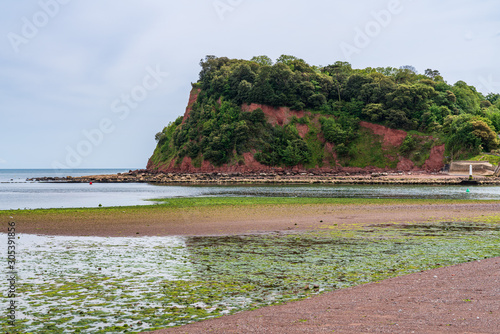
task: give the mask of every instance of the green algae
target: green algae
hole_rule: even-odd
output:
[[[256,235],[198,237],[183,238],[183,246],[163,244],[160,237],[148,252],[140,248],[145,245],[128,243],[123,247],[111,242],[93,242],[58,253],[40,249],[41,254],[32,254],[36,260],[44,256],[45,265],[37,269],[38,275],[19,280],[20,316],[14,328],[0,317],[0,329],[14,333],[136,333],[141,331],[180,325],[264,306],[302,299],[315,294],[429,269],[491,257],[500,256],[500,225],[474,221],[461,223],[456,221],[420,224],[391,224],[356,228],[352,230],[327,230],[297,234],[275,233]],[[123,257],[113,258],[114,267],[110,263],[96,262],[97,252],[119,251],[124,248]],[[128,262],[138,256],[150,259],[148,271],[139,271],[140,265],[132,265]],[[78,268],[61,268],[63,259],[69,263],[72,259],[80,261]],[[160,274],[168,268],[170,278]],[[175,260],[169,267],[166,262]],[[96,270],[97,265],[102,266],[102,270]]]

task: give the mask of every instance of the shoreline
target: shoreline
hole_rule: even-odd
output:
[[[370,225],[416,223],[447,221],[459,221],[500,222],[499,201],[418,200],[336,199],[325,199],[300,203],[279,199],[270,204],[256,203],[250,198],[233,198],[225,204],[213,199],[175,199],[166,204],[143,206],[99,208],[21,210],[8,210],[0,211],[0,218],[7,221],[11,215],[14,219],[18,233],[53,235],[118,237],[129,236],[199,236],[253,234],[274,232],[283,233],[364,227]]]
[[[71,177],[42,177],[26,179],[29,181],[59,183],[140,183],[187,185],[240,184],[333,184],[344,184],[348,185],[357,184],[383,185],[388,184],[411,185],[500,185],[500,178],[496,177],[475,175],[471,181],[468,175],[443,173],[413,172],[375,172],[333,173],[310,171],[304,172],[288,172],[282,171],[259,173],[169,173],[153,172],[146,170],[136,170],[125,173]]]
[[[484,259],[437,268],[327,292],[301,300],[269,306],[175,327],[139,332],[143,334],[163,334],[172,333],[193,334],[210,332],[219,333],[302,333],[337,332],[351,334],[368,333],[498,333],[500,322],[498,314],[500,303],[498,286],[500,257]]]
[[[16,232],[43,235],[122,237],[167,236],[215,236],[265,234],[283,235],[287,233],[328,232],[370,231],[377,228],[390,229],[400,225],[439,222],[457,222],[500,223],[499,201],[399,199],[325,199],[278,198],[266,205],[263,199],[245,198],[192,198],[168,200],[165,204],[148,206],[66,209],[42,209],[31,211],[5,210],[0,212],[2,219],[12,216],[16,223]],[[302,300],[264,307],[180,326],[154,330],[138,331],[153,334],[173,333],[230,332],[236,328],[244,332],[275,332],[300,333],[304,331],[318,332],[324,329],[349,333],[368,331],[394,332],[394,324],[399,324],[398,331],[405,329],[432,331],[450,327],[448,332],[492,332],[488,328],[498,329],[498,300],[495,288],[498,280],[498,257],[479,261],[430,270],[322,293]],[[162,310],[163,314],[168,314],[169,310]],[[436,303],[437,299],[447,304]],[[473,323],[465,319],[474,319]]]

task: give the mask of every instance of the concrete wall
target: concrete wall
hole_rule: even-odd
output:
[[[473,174],[486,175],[492,175],[497,167],[488,162],[468,161],[455,161],[450,164],[449,173],[469,174],[469,166],[472,165],[473,170]]]

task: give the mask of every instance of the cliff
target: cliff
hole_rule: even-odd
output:
[[[500,94],[490,94],[485,97],[474,88],[461,81],[450,86],[435,70],[426,70],[423,76],[410,67],[353,69],[349,63],[339,62],[323,67],[312,66],[297,57],[282,55],[275,63],[267,57],[261,56],[246,60],[209,56],[200,62],[201,68],[199,79],[193,86],[185,113],[156,134],[157,146],[147,165],[150,171],[193,173],[231,172],[244,173],[275,171],[361,172],[366,171],[439,171],[444,165],[445,155],[457,160],[468,160],[483,152],[493,152],[500,144],[496,129],[500,129]]]
[[[326,141],[322,132],[317,130],[321,128],[320,119],[323,115],[303,110],[298,111],[292,110],[288,107],[275,107],[254,103],[240,105],[241,113],[250,113],[261,110],[268,125],[281,127],[291,125],[296,129],[300,138],[305,139],[309,137],[312,146],[320,147],[322,160],[315,164],[298,164],[293,166],[281,165],[265,165],[256,159],[256,148],[252,147],[247,151],[235,156],[230,162],[217,165],[208,160],[203,159],[203,155],[193,158],[189,156],[178,157],[162,160],[160,144],[147,164],[147,170],[156,172],[171,173],[261,173],[276,171],[285,171],[302,172],[306,171],[339,173],[346,172],[352,173],[398,171],[419,171],[436,172],[444,168],[444,158],[445,146],[430,136],[414,136],[426,146],[418,148],[417,156],[425,156],[424,160],[416,161],[409,158],[400,153],[401,146],[408,135],[407,131],[388,128],[388,127],[363,121],[359,122],[359,130],[363,135],[363,139],[357,144],[355,157],[346,158],[338,158],[335,149],[335,145]],[[188,105],[179,126],[184,125],[189,118],[201,89],[194,86],[189,95]],[[307,124],[301,124],[296,121],[305,117],[309,119]],[[364,155],[372,153],[375,149],[376,153],[372,157]],[[363,149],[369,146],[369,153]]]

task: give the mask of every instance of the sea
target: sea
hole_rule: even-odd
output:
[[[500,200],[500,186],[442,186],[374,185],[250,185],[208,186],[192,185],[178,186],[149,184],[145,183],[64,183],[34,182],[28,180],[37,177],[55,177],[112,174],[128,172],[131,168],[119,168],[117,169],[69,169],[65,170],[43,169],[0,169],[0,210],[7,210],[49,208],[107,207],[114,206],[150,205],[156,203],[155,199],[182,197],[252,196],[265,197],[319,197],[342,198],[404,198]]]

